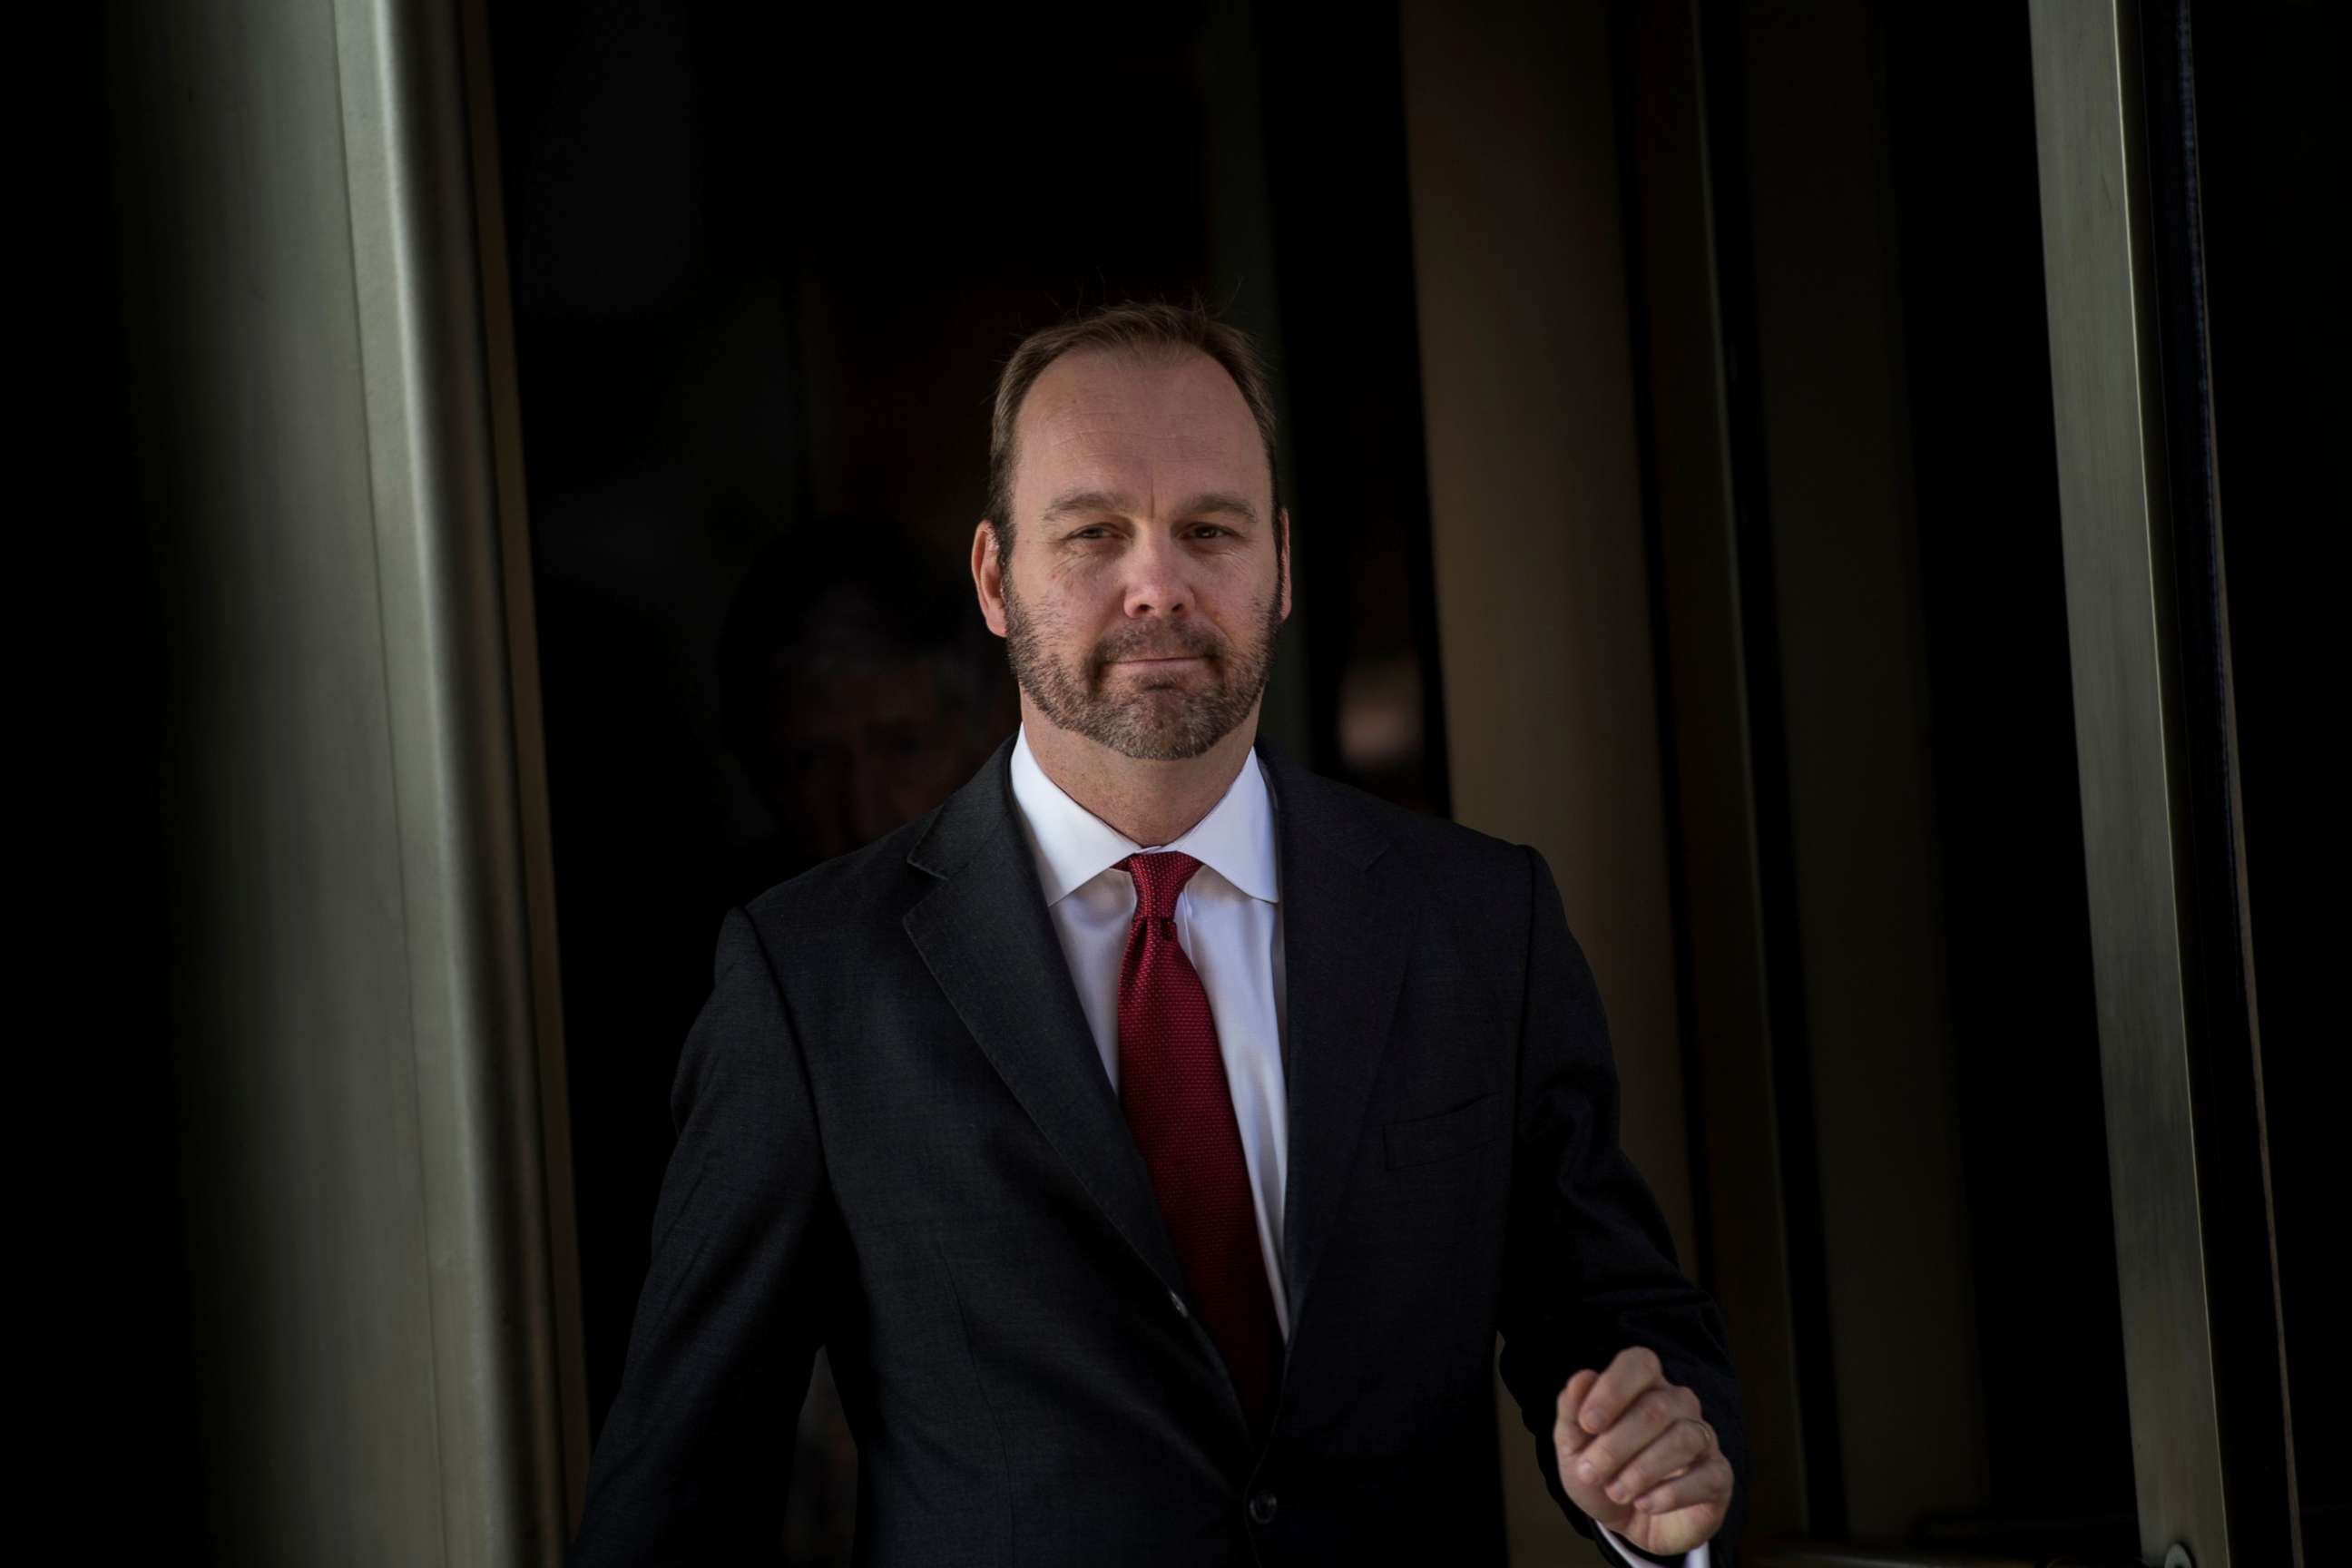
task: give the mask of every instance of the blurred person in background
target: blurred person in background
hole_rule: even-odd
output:
[[[810,867],[857,848],[941,803],[992,750],[1015,715],[1010,681],[973,615],[961,576],[929,566],[933,558],[902,524],[887,519],[833,515],[772,540],[744,574],[730,608],[719,647],[724,741],[770,809],[773,836],[739,854],[725,900],[729,908]]]

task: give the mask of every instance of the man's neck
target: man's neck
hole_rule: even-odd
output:
[[[1207,816],[1231,786],[1255,741],[1258,712],[1255,706],[1247,718],[1201,755],[1179,761],[1141,761],[1126,756],[1077,733],[1056,727],[1023,697],[1023,719],[1029,747],[1044,773],[1076,803],[1138,845],[1155,847],[1171,843]]]

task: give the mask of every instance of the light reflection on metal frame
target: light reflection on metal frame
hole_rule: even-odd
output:
[[[2154,354],[2147,206],[2133,16],[2118,0],[2032,0],[2031,18],[2047,299],[2079,774],[2126,1356],[2143,1551],[2152,1559],[2185,1542],[2202,1568],[2226,1568],[2231,1560],[2200,1200],[2189,1036],[2183,782],[2158,363]]]
[[[439,1505],[452,1562],[552,1563],[564,1542],[568,1454],[575,1490],[583,1442],[575,1343],[558,1337],[577,1287],[558,1272],[572,1257],[550,1225],[570,1223],[568,1162],[551,1163],[550,1141],[562,1152],[562,1108],[547,1104],[544,987],[553,979],[543,902],[545,834],[539,792],[535,667],[516,686],[515,647],[531,646],[528,602],[509,591],[521,545],[510,403],[502,276],[484,276],[475,115],[488,108],[479,25],[463,0],[338,0],[333,9],[357,321],[387,690],[386,728],[404,863],[425,1229],[435,1261],[431,1288]]]

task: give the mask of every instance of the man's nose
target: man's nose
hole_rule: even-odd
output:
[[[1176,542],[1161,533],[1148,533],[1140,537],[1128,558],[1129,572],[1124,607],[1129,616],[1190,613],[1193,597],[1189,579],[1188,563]]]

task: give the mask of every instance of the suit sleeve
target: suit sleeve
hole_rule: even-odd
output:
[[[1619,1090],[1602,1010],[1591,968],[1566,924],[1560,895],[1540,854],[1528,847],[1530,900],[1519,1047],[1516,1141],[1501,1318],[1501,1374],[1531,1435],[1545,1486],[1577,1530],[1592,1539],[1598,1527],[1565,1495],[1551,1438],[1558,1394],[1576,1370],[1600,1370],[1628,1346],[1645,1345],[1659,1356],[1666,1378],[1696,1393],[1737,1478],[1730,1512],[1710,1545],[1713,1568],[1733,1568],[1732,1546],[1745,1514],[1749,1472],[1738,1391],[1721,1317],[1713,1301],[1681,1274],[1663,1213],[1619,1144]]]
[[[670,1103],[677,1138],[655,1211],[649,1268],[637,1303],[622,1385],[594,1448],[583,1524],[570,1560],[576,1568],[617,1564],[681,1564],[772,1558],[780,1545],[794,1426],[822,1334],[821,1286],[837,1274],[842,1247],[805,1070],[774,973],[751,918],[740,908],[728,913],[718,940],[713,990],[684,1044]]]

